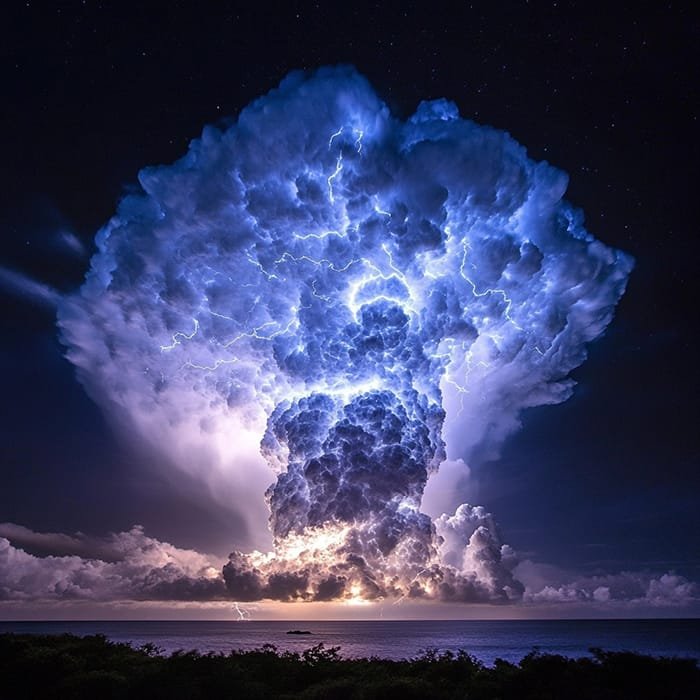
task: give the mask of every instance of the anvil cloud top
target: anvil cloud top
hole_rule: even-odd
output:
[[[424,102],[406,123],[394,117],[364,78],[348,67],[322,69],[309,78],[298,72],[244,110],[235,124],[223,132],[209,127],[177,164],[142,170],[139,179],[144,192],[127,196],[97,238],[98,250],[82,290],[59,303],[59,322],[69,357],[93,398],[185,469],[207,481],[252,523],[261,517],[264,487],[277,475],[265,493],[274,545],[271,553],[233,554],[222,575],[233,599],[329,600],[411,596],[459,600],[514,600],[523,594],[513,574],[515,556],[499,539],[489,513],[466,504],[434,521],[420,510],[424,489],[445,459],[468,460],[475,450],[495,450],[516,427],[522,408],[564,401],[573,389],[568,374],[586,358],[586,345],[606,329],[632,268],[632,258],[595,240],[583,227],[581,214],[563,201],[567,177],[546,163],[531,162],[524,149],[506,134],[460,118],[456,106],[444,100]]]

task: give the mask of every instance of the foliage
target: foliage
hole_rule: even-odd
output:
[[[233,698],[304,698],[311,700],[383,700],[421,698],[487,700],[543,700],[563,698],[574,700],[657,700],[670,700],[700,697],[700,669],[694,659],[660,658],[625,652],[615,652],[591,649],[592,657],[575,659],[533,651],[516,664],[499,660],[490,668],[464,651],[456,653],[428,649],[414,659],[399,661],[380,659],[343,659],[339,647],[314,646],[301,653],[281,652],[271,643],[253,651],[233,651],[227,655],[180,650],[168,656],[152,644],[135,649],[127,644],[112,642],[100,635],[86,637],[0,634],[0,696],[5,700],[39,698],[43,700],[93,698],[116,700],[124,698],[180,699]]]

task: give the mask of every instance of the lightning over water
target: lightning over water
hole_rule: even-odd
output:
[[[518,425],[522,409],[567,400],[574,386],[568,374],[586,359],[586,344],[604,333],[632,268],[632,258],[601,243],[584,229],[582,214],[563,200],[567,176],[545,162],[535,163],[508,134],[461,118],[455,105],[445,100],[423,102],[407,122],[394,117],[364,78],[348,67],[290,74],[279,87],[244,109],[235,124],[224,131],[208,127],[178,163],[140,171],[141,194],[128,195],[97,237],[97,251],[82,289],[59,303],[59,321],[68,356],[93,398],[162,452],[178,468],[198,477],[247,521],[258,550],[233,552],[222,573],[232,601],[424,599],[501,602],[520,599],[524,589],[512,573],[518,558],[500,539],[493,516],[481,507],[462,503],[454,513],[432,518],[421,509],[427,483],[440,478],[440,464],[493,454]]]

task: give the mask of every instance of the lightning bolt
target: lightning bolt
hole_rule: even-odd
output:
[[[248,621],[251,619],[250,612],[243,608],[241,608],[238,602],[234,602],[233,609],[237,612],[239,621]]]
[[[328,149],[330,150],[332,146],[334,139],[338,137],[343,133],[344,127],[341,126],[336,132],[332,134],[328,142]]]
[[[331,203],[335,203],[335,199],[333,189],[333,181],[340,173],[343,169],[343,156],[341,151],[338,157],[336,163],[336,168],[334,172],[327,178],[328,189],[329,195],[329,199]]]
[[[460,275],[470,286],[473,296],[479,298],[494,295],[501,296],[505,304],[504,316],[512,325],[522,331],[522,328],[511,318],[510,313],[512,306],[512,300],[503,289],[497,288],[489,288],[480,292],[477,289],[476,285],[465,272],[465,267],[467,263],[467,258],[470,248],[468,240],[462,239],[463,253],[461,264],[459,269]]]
[[[360,154],[362,150],[362,139],[364,135],[363,130],[359,129],[353,129],[353,133],[358,136],[354,143],[357,153]]]
[[[194,327],[193,331],[189,334],[182,332],[177,332],[172,335],[172,343],[169,345],[161,345],[160,348],[161,352],[166,352],[172,350],[177,346],[181,344],[182,340],[192,340],[199,330],[199,321],[193,317]]]

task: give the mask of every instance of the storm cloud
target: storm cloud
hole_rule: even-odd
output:
[[[224,130],[207,127],[183,159],[172,165],[141,170],[141,193],[128,195],[96,238],[97,248],[83,288],[60,302],[58,315],[63,342],[83,384],[99,404],[186,471],[199,477],[257,532],[265,532],[268,512],[272,550],[232,554],[222,573],[229,595],[236,600],[305,600],[403,598],[501,602],[521,599],[526,588],[512,575],[517,557],[501,540],[492,515],[466,504],[434,521],[420,509],[428,478],[439,479],[439,465],[497,453],[504,438],[517,428],[523,408],[566,401],[575,385],[568,374],[586,358],[586,345],[606,330],[632,267],[632,258],[599,242],[584,229],[582,214],[563,200],[568,178],[550,164],[529,160],[524,148],[504,133],[461,118],[455,105],[443,99],[422,103],[407,122],[393,116],[364,78],[348,67],[290,74],[279,87],[244,109],[235,124]]]

